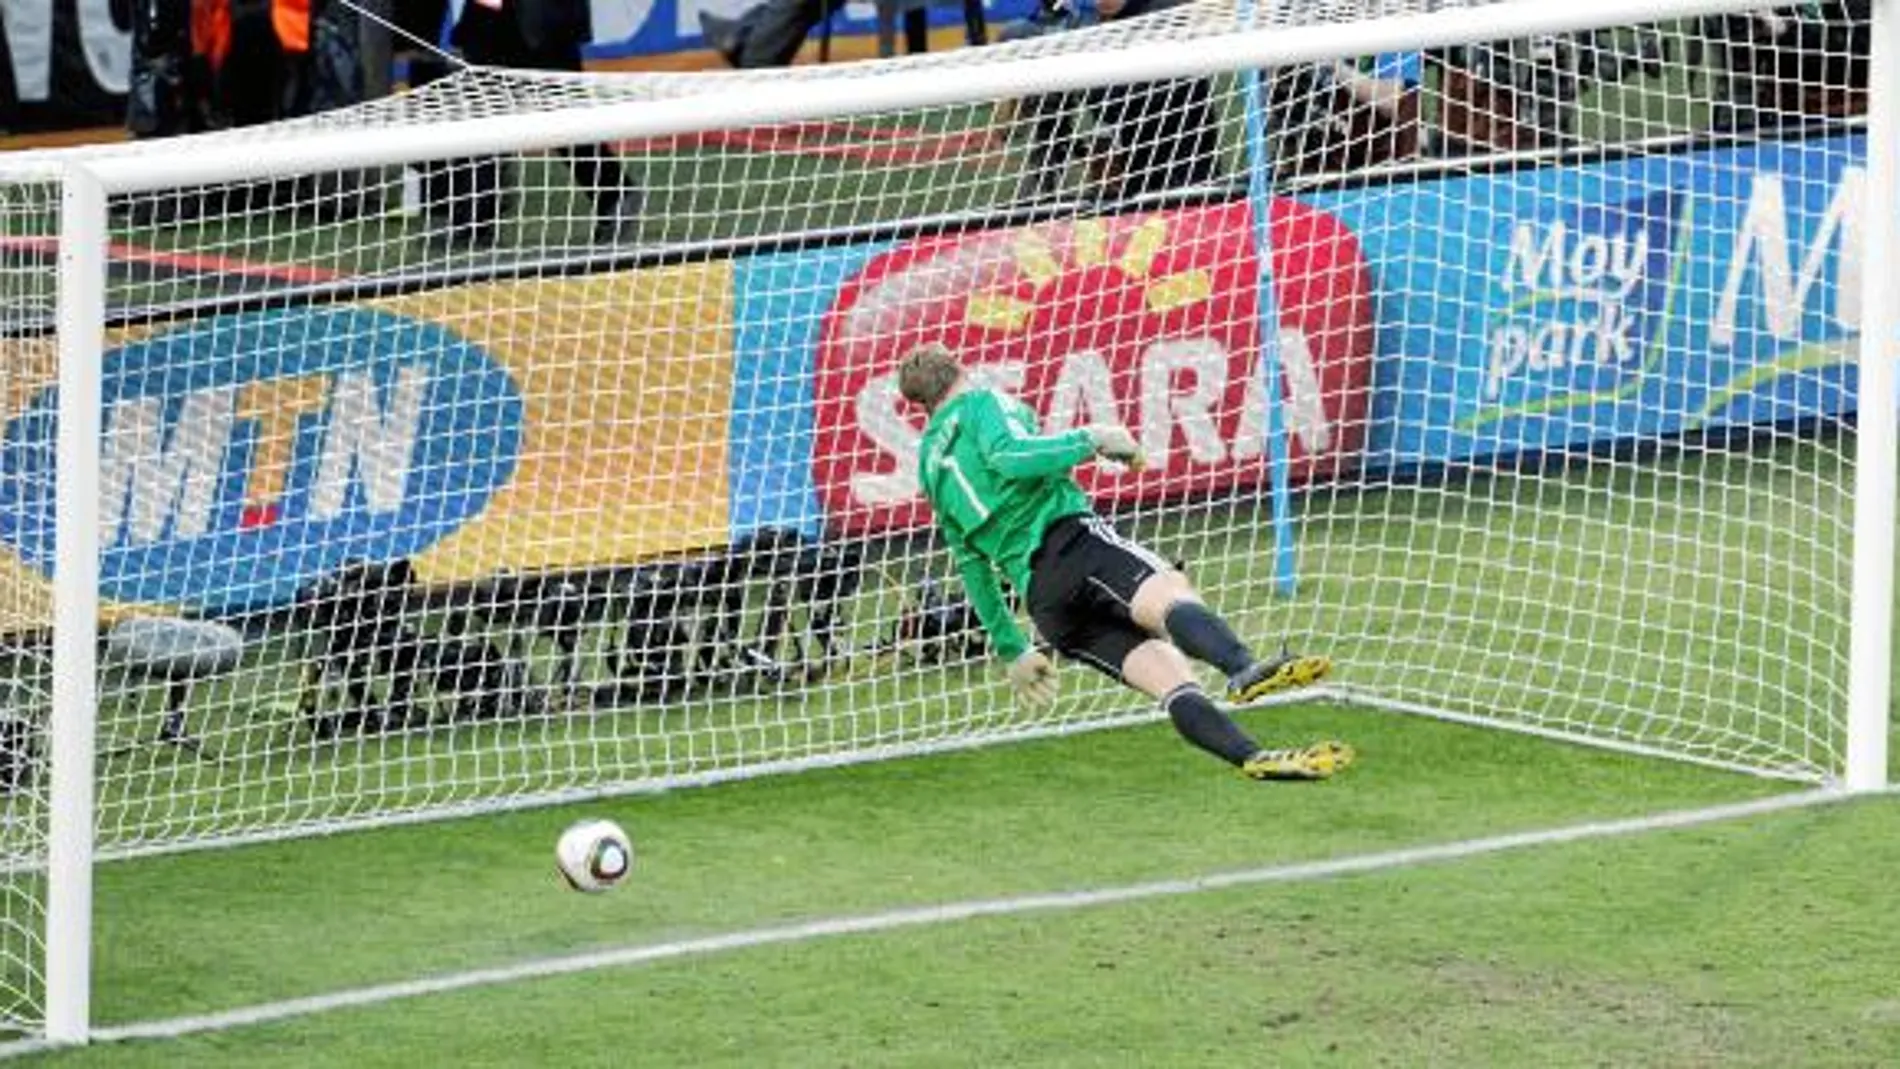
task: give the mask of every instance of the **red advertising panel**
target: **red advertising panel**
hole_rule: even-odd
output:
[[[928,521],[915,480],[915,451],[924,415],[897,396],[893,370],[902,356],[924,342],[941,342],[964,356],[980,379],[1015,393],[1037,409],[1046,430],[1119,420],[1142,441],[1151,465],[1140,475],[1085,466],[1077,476],[1098,501],[1120,504],[1233,492],[1264,481],[1267,425],[1257,297],[1258,267],[1245,203],[915,240],[878,255],[841,288],[823,322],[816,362],[814,481],[832,528],[857,533],[914,526]],[[1356,456],[1363,440],[1374,341],[1369,276],[1357,239],[1330,214],[1282,199],[1273,205],[1273,273],[1280,320],[1281,393],[1296,483],[1329,476]]]

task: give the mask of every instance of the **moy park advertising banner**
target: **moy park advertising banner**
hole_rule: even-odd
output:
[[[1312,200],[1359,236],[1373,267],[1378,307],[1376,382],[1366,465],[1407,468],[1852,412],[1856,379],[1854,346],[1860,319],[1860,222],[1867,210],[1900,210],[1864,204],[1864,140],[1858,137],[1766,144],[1328,194]]]
[[[580,569],[714,546],[766,524],[851,535],[907,529],[926,522],[913,475],[921,415],[898,401],[891,370],[916,345],[940,341],[966,355],[980,378],[1020,393],[1051,428],[1119,418],[1144,442],[1154,466],[1138,475],[1082,470],[1084,485],[1107,506],[1244,492],[1264,481],[1267,425],[1259,276],[1245,204],[1221,204],[575,277],[483,282],[346,304],[291,307],[113,331],[105,359],[102,511],[106,600],[220,610],[284,603],[300,585],[348,558],[411,556],[429,581],[469,580],[499,570]],[[1275,203],[1271,216],[1280,395],[1295,483],[1605,445],[1628,439],[1851,413],[1864,181],[1861,140],[1841,137],[1341,191]],[[41,338],[0,342],[11,371],[0,391],[0,603],[15,615],[6,629],[43,625],[52,550],[54,346]]]

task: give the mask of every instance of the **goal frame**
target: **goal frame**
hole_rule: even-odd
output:
[[[870,94],[863,78],[821,76],[749,92],[743,86],[681,98],[433,124],[377,134],[319,128],[266,143],[193,145],[191,152],[129,155],[78,149],[22,165],[0,162],[0,178],[55,178],[61,185],[58,264],[58,435],[49,816],[47,839],[44,1040],[54,1044],[84,1043],[89,1036],[97,652],[102,374],[109,197],[175,188],[488,154],[528,152],[605,139],[655,138],[710,129],[837,117],[1325,60],[1337,57],[1750,10],[1760,0],[1607,0],[1591,5],[1552,5],[1540,0],[1514,2],[1337,24],[1247,30],[1204,40],[1155,42],[1106,53],[1083,52],[960,67],[953,78],[926,69],[907,76],[900,61]],[[1834,790],[1863,793],[1886,788],[1892,649],[1897,447],[1894,361],[1900,354],[1900,147],[1900,0],[1874,0],[1867,117],[1867,202],[1883,209],[1869,212],[1858,239],[1864,242],[1858,370],[1848,697],[1845,760]]]

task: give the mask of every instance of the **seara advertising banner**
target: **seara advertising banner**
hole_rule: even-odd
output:
[[[306,582],[349,559],[411,558],[430,582],[471,579],[497,571],[576,568],[724,543],[728,539],[725,424],[731,390],[729,265],[697,265],[566,279],[483,283],[353,305],[317,306],[215,316],[119,336],[105,358],[101,483],[102,593],[107,602],[171,605],[213,611],[283,604]],[[1,458],[0,536],[16,556],[0,572],[22,602],[50,571],[53,546],[55,408],[50,346],[27,342],[37,380],[12,391]]]
[[[920,344],[941,343],[962,355],[980,381],[1003,387],[1034,406],[1046,431],[1112,421],[1130,426],[1144,445],[1150,467],[1139,475],[1087,465],[1077,476],[1099,501],[1122,504],[1231,492],[1264,479],[1267,436],[1266,374],[1262,367],[1260,277],[1246,204],[1221,205],[914,240],[884,248],[843,274],[811,331],[813,411],[812,485],[832,529],[858,533],[917,526],[927,520],[914,474],[923,414],[897,396],[894,367]],[[1296,483],[1332,475],[1358,455],[1371,380],[1372,296],[1365,263],[1353,236],[1324,212],[1282,200],[1273,209],[1275,291],[1279,317],[1279,377]]]
[[[1864,185],[1864,139],[1842,137],[1638,158],[1600,164],[1332,193],[1314,199],[1358,235],[1371,266],[1378,310],[1376,389],[1367,466],[1406,468],[1579,448],[1713,429],[1785,423],[1853,411],[1860,275],[1859,238]]]

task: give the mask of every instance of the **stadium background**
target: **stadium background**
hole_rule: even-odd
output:
[[[0,131],[61,131],[116,126],[123,122],[130,61],[129,7],[106,0],[46,0],[41,4],[9,4],[0,18]],[[749,0],[593,0],[596,42],[585,51],[590,66],[605,69],[714,64],[698,25],[699,12],[732,15],[750,6]],[[848,3],[832,25],[841,55],[870,55],[868,40],[875,32],[874,8],[868,3]],[[986,0],[985,9],[992,20],[1018,19],[1033,9],[1032,0]],[[932,27],[960,26],[961,14],[955,7],[935,7],[928,12]],[[945,41],[962,39],[960,30]]]

